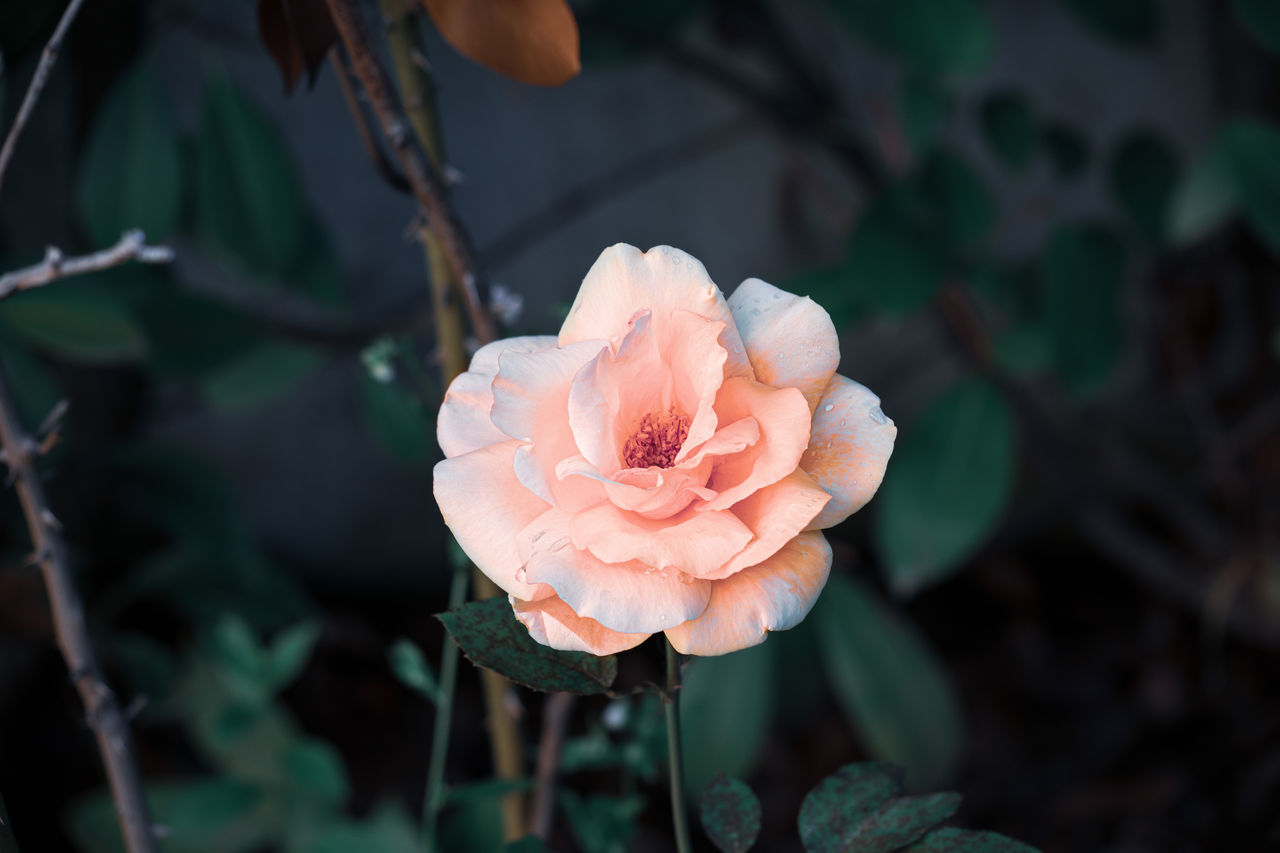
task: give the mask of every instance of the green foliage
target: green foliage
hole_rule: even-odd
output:
[[[43,287],[15,294],[0,302],[0,331],[53,356],[73,361],[94,364],[125,362],[138,360],[146,353],[147,343],[129,305],[117,295],[91,281],[60,282],[57,287]]]
[[[798,817],[801,840],[809,853],[823,853],[848,850],[864,820],[902,791],[904,774],[898,766],[882,763],[849,764],[823,780],[804,798]]]
[[[561,771],[565,774],[614,768],[649,783],[655,782],[664,769],[667,761],[667,745],[664,713],[659,698],[652,693],[637,698],[621,697],[613,700],[603,715],[603,723],[592,721],[586,734],[568,739],[561,756]]]
[[[1145,237],[1153,243],[1160,244],[1165,240],[1170,203],[1180,172],[1178,161],[1162,137],[1152,132],[1138,131],[1124,138],[1113,153],[1108,170],[1108,182],[1112,195]]]
[[[1064,0],[1064,4],[1077,15],[1079,19],[1098,33],[1121,44],[1129,46],[1144,46],[1154,41],[1160,30],[1159,8],[1156,0]]]
[[[899,437],[892,462],[892,476],[886,477],[877,498],[873,532],[893,590],[906,595],[946,577],[986,538],[1001,518],[1015,484],[1016,438],[1010,409],[998,389],[984,381],[970,378],[939,398]]]
[[[431,458],[435,449],[434,430],[431,417],[417,396],[392,382],[384,382],[366,372],[361,381],[365,414],[381,446],[394,457],[406,463],[419,463]]]
[[[974,247],[986,238],[996,222],[995,205],[986,187],[972,167],[962,157],[940,150],[924,162],[910,184],[927,225],[933,228],[937,240],[957,252]]]
[[[964,830],[950,827],[946,827],[931,832],[923,840],[906,849],[912,853],[1038,853],[1036,848],[993,832]]]
[[[819,645],[828,682],[846,716],[873,756],[906,766],[913,779],[926,786],[942,784],[951,778],[959,762],[962,745],[962,723],[959,704],[943,667],[913,627],[876,598],[868,588],[839,574],[832,575],[810,618],[816,621],[821,641]]]
[[[598,656],[587,653],[558,651],[535,641],[515,618],[508,601],[502,596],[480,601],[473,601],[437,616],[466,655],[474,664],[493,670],[516,682],[539,691],[590,694],[606,692],[617,676],[617,656]]]
[[[1063,384],[1074,394],[1085,395],[1095,390],[1110,374],[1119,356],[1124,334],[1121,312],[1121,297],[1124,281],[1126,261],[1124,244],[1111,232],[1098,225],[1063,225],[1052,234],[1042,260],[1042,274],[1044,285],[1044,314],[1050,346]]]
[[[584,853],[627,853],[629,840],[634,831],[636,820],[644,810],[645,802],[640,795],[616,796],[596,795],[581,797],[571,790],[560,792],[559,802]]]
[[[406,638],[399,638],[388,651],[388,657],[394,674],[401,683],[419,693],[433,703],[437,702],[439,697],[439,685],[421,649],[413,642]]]
[[[899,0],[893,4],[877,0],[829,0],[854,31],[872,43],[900,57],[909,68],[927,73],[976,73],[985,67],[992,51],[993,30],[983,8],[973,0]]]
[[[1072,180],[1082,172],[1088,163],[1090,151],[1088,143],[1081,134],[1069,125],[1054,122],[1045,124],[1041,130],[1041,142],[1048,157],[1055,176],[1060,180]]]
[[[775,666],[773,645],[766,643],[722,656],[692,659],[689,663],[679,695],[686,787],[691,794],[702,791],[718,773],[745,778],[755,766],[773,718],[775,705]]]
[[[700,818],[705,832],[717,849],[725,853],[744,853],[755,844],[761,829],[761,806],[755,795],[745,783],[721,773],[714,777],[703,791],[700,806]]]
[[[62,397],[61,391],[51,374],[31,352],[10,343],[0,336],[0,364],[5,372],[20,420],[28,430],[35,430],[53,409]]]
[[[980,122],[986,143],[991,152],[1009,169],[1019,172],[1024,171],[1031,161],[1039,138],[1036,121],[1026,97],[1012,91],[1005,91],[993,94],[984,99],[980,108]]]
[[[1233,7],[1236,15],[1246,30],[1259,42],[1275,55],[1280,57],[1280,6],[1271,0],[1233,0]]]
[[[899,93],[898,102],[899,116],[910,152],[918,156],[933,144],[950,114],[953,103],[953,97],[931,77],[923,74],[908,74]]]
[[[231,413],[246,411],[259,406],[295,387],[303,376],[311,371],[320,358],[311,349],[280,341],[267,341],[244,352],[205,375],[200,382],[206,398],[213,407]]]
[[[179,136],[174,115],[150,62],[143,59],[119,77],[107,96],[89,132],[81,162],[76,196],[80,218],[94,243],[104,246],[116,241],[125,230],[140,227],[152,243],[166,239],[176,226],[181,212],[184,183]]]
[[[855,287],[861,302],[880,313],[892,316],[901,316],[917,310],[930,301],[946,275],[946,261],[937,247],[923,239],[892,196],[885,194],[873,202],[851,237],[848,248],[846,274]]]
[[[503,853],[550,853],[549,849],[536,835],[527,835],[527,836],[507,844],[503,849]]]

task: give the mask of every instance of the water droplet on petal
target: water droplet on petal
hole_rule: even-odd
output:
[[[829,403],[824,406],[823,410],[826,412],[830,412],[834,410],[834,405]]]
[[[875,422],[882,425],[888,424],[889,420],[880,407],[873,407],[868,412],[870,418]]]

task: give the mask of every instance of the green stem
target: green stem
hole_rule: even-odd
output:
[[[444,776],[451,725],[452,709],[459,655],[458,646],[446,632],[441,653],[439,691],[436,703],[436,709],[424,802],[423,823],[424,848],[429,853],[433,853],[437,848],[437,824],[445,793]],[[449,599],[449,609],[457,608],[466,600],[468,567],[460,563],[454,567]]]
[[[672,815],[676,842],[677,853],[691,853],[692,849],[685,803],[684,775],[679,714],[679,700],[680,674],[678,654],[668,641],[666,647],[667,679],[664,701],[668,741],[668,751]]]

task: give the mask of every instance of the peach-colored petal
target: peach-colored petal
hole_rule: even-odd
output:
[[[715,570],[744,548],[753,536],[751,530],[730,511],[704,512],[688,510],[670,518],[651,520],[617,508],[609,503],[603,503],[574,516],[571,523],[571,537],[575,547],[585,549],[608,564],[638,561],[647,567],[660,569],[671,568],[700,578]]]
[[[763,438],[743,452],[722,458],[716,466],[707,484],[720,495],[700,507],[706,511],[726,509],[761,488],[777,481],[795,469],[809,442],[810,412],[801,392],[794,388],[775,389],[744,378],[727,379],[716,400],[716,411],[722,422],[729,423],[750,416],[757,421]]]
[[[564,483],[555,477],[555,466],[561,459],[577,454],[578,450],[568,425],[568,396],[573,377],[583,365],[591,361],[605,344],[598,341],[585,341],[567,346],[533,353],[509,351],[500,354],[498,371],[492,384],[494,400],[491,416],[494,424],[506,434],[524,442],[516,454],[514,470],[521,483],[548,502],[572,508],[590,505],[604,498],[601,487],[586,480]]]
[[[728,300],[758,380],[773,387],[797,387],[802,391],[812,412],[840,360],[839,343],[835,328],[827,312],[810,298],[793,295],[753,277],[743,282]]]
[[[534,600],[551,594],[550,589],[523,582],[518,576],[522,563],[514,535],[494,535],[495,522],[499,520],[511,530],[518,530],[547,511],[550,506],[517,482],[513,470],[513,459],[520,442],[509,440],[441,461],[434,468],[434,494],[446,523],[462,548],[476,565],[505,592],[527,600]]]
[[[797,469],[783,479],[756,492],[733,506],[732,513],[751,529],[754,537],[747,546],[714,572],[700,576],[713,580],[725,578],[741,570],[757,564],[771,556],[802,531],[830,500],[830,496],[806,473]]]
[[[450,385],[443,399],[437,422],[438,441],[446,457],[457,456],[491,444],[507,440],[507,436],[492,424],[490,413],[493,405],[492,381],[498,370],[498,357],[505,351],[536,352],[556,348],[555,336],[529,336],[506,339],[487,344],[476,352],[467,371],[457,376]]]
[[[591,338],[620,336],[626,332],[627,324],[637,311],[650,310],[661,323],[676,310],[690,311],[708,319],[722,321],[726,324],[721,334],[721,342],[727,351],[726,376],[753,376],[751,365],[723,295],[710,279],[701,263],[684,252],[667,246],[656,247],[645,254],[628,244],[618,244],[605,250],[587,273],[559,335],[560,345]]]
[[[798,624],[810,610],[827,580],[831,562],[831,550],[821,533],[806,532],[789,541],[782,549],[760,564],[743,570],[725,579],[712,582],[711,598],[704,612],[697,618],[666,630],[666,637],[679,653],[706,656],[724,654],[763,642],[768,631],[785,630]]]
[[[841,522],[868,502],[878,489],[893,449],[897,428],[880,408],[880,399],[863,385],[837,374],[832,379],[815,412],[810,443],[800,462],[800,467],[811,475],[834,498],[809,525],[810,529],[826,528]]]
[[[534,640],[550,647],[567,651],[581,651],[603,656],[633,648],[652,635],[645,633],[622,633],[610,630],[595,620],[578,616],[564,601],[554,595],[534,602],[526,602],[513,597],[509,599],[516,617],[527,629]]]
[[[573,546],[571,535],[572,514],[552,508],[525,526],[516,537],[517,551],[524,562],[525,580],[531,584],[546,584],[580,616],[594,619],[611,630],[626,633],[653,633],[687,621],[702,612],[710,595],[710,584],[673,570],[659,571],[638,562],[611,564]]]
[[[691,419],[685,444],[677,458],[681,460],[715,433],[718,422],[714,407],[716,395],[724,380],[727,351],[719,342],[726,324],[721,321],[709,321],[691,312],[677,311],[669,318],[668,327],[669,339],[663,343],[663,356],[674,379],[677,404]]]
[[[685,508],[694,498],[711,499],[716,493],[704,487],[712,466],[710,458],[701,457],[673,468],[624,469],[611,477],[604,476],[581,455],[563,460],[556,467],[556,477],[563,479],[573,476],[590,478],[602,484],[605,494],[615,506],[638,513],[647,518],[666,518]]]

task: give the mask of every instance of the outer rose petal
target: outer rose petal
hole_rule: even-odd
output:
[[[841,375],[836,375],[832,379],[815,412],[810,443],[800,462],[800,467],[811,475],[833,499],[810,524],[809,529],[826,528],[839,523],[866,504],[878,489],[893,449],[897,427],[881,410],[879,398],[867,388]]]
[[[595,620],[578,616],[566,603],[554,595],[532,603],[510,597],[516,618],[526,627],[534,640],[550,647],[567,651],[582,651],[601,656],[612,654],[632,648],[652,635],[645,633],[620,633],[606,628]]]
[[[743,570],[725,579],[712,582],[712,597],[702,616],[667,630],[666,635],[672,646],[680,653],[707,656],[725,654],[763,642],[768,631],[792,628],[806,616],[826,583],[831,563],[831,550],[821,533],[805,532],[793,539],[773,556],[760,564]]]
[[[604,251],[586,275],[559,335],[559,344],[602,337],[608,338],[625,334],[628,322],[638,310],[650,310],[659,321],[676,310],[688,310],[708,319],[723,321],[726,325],[719,339],[728,353],[725,376],[753,376],[751,364],[723,295],[711,280],[701,262],[680,250],[665,246],[655,247],[645,254],[628,244],[617,244]]]
[[[705,577],[742,550],[752,538],[752,531],[730,511],[700,512],[691,509],[670,518],[652,520],[621,510],[609,503],[604,503],[575,515],[570,525],[574,547],[584,548],[607,563],[623,563],[636,560],[648,567],[660,569],[671,568],[698,577]]]
[[[522,563],[515,535],[495,535],[495,524],[503,525],[509,531],[518,530],[548,510],[548,505],[521,485],[515,478],[512,468],[518,441],[506,441],[441,461],[434,468],[434,494],[446,523],[463,549],[476,565],[505,592],[527,600],[534,600],[551,594],[550,589],[516,579]]]
[[[594,619],[612,630],[625,633],[655,633],[693,618],[702,612],[710,595],[710,582],[690,578],[682,579],[677,571],[656,571],[637,562],[610,564],[572,545],[570,514],[558,509],[550,509],[527,525],[516,537],[516,547],[525,564],[527,583],[546,584],[580,616]]]
[[[796,388],[775,389],[746,378],[726,379],[714,406],[721,422],[731,424],[745,417],[752,417],[757,421],[762,438],[751,447],[737,454],[723,458],[712,473],[707,485],[721,494],[701,506],[703,510],[726,509],[764,486],[776,482],[794,470],[809,443],[811,416],[805,400]]]
[[[485,345],[476,352],[467,371],[457,376],[450,385],[442,403],[437,422],[438,441],[446,457],[458,456],[488,445],[507,440],[507,436],[494,426],[491,420],[491,411],[493,404],[492,381],[498,370],[498,358],[504,351],[535,352],[556,348],[555,336],[529,336],[505,339]]]
[[[830,496],[806,473],[798,469],[778,482],[763,488],[733,506],[732,513],[751,529],[755,537],[747,546],[714,572],[699,576],[712,580],[725,578],[743,569],[757,564],[770,557],[808,526],[812,520],[830,500]]]
[[[812,413],[828,381],[835,372],[840,360],[839,343],[835,328],[827,312],[810,298],[797,296],[777,288],[759,279],[744,280],[728,301],[758,380],[773,387],[798,387],[804,395]]]

